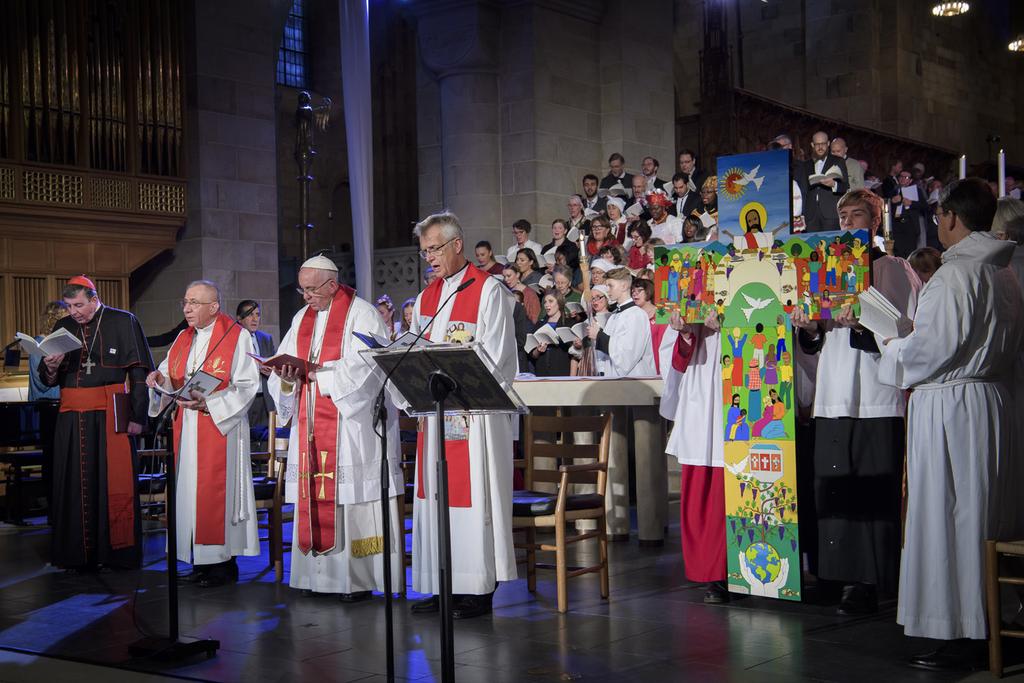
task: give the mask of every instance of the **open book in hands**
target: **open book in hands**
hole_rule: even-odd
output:
[[[248,355],[254,359],[262,367],[268,367],[275,370],[279,370],[285,366],[291,366],[299,369],[299,376],[301,380],[305,381],[309,373],[321,370],[322,366],[289,354],[279,354],[264,358],[250,352]]]
[[[859,323],[864,327],[884,339],[888,339],[907,336],[913,331],[913,322],[896,308],[881,292],[874,287],[870,287],[858,296],[860,311]]]
[[[192,393],[195,392],[207,397],[212,394],[221,383],[221,379],[207,372],[200,370],[187,380],[181,388],[173,391],[168,391],[158,387],[153,388],[156,393],[173,399],[192,400]]]
[[[808,184],[822,184],[825,180],[830,179],[838,181],[842,179],[842,173],[840,169],[834,165],[823,173],[819,174],[815,173],[808,176]]]
[[[38,342],[33,337],[17,331],[16,336],[23,350],[29,354],[38,354],[46,356],[70,352],[82,348],[83,341],[65,328],[62,327],[48,335]]]

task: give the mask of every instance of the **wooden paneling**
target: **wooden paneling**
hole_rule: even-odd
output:
[[[90,256],[90,245],[83,242],[71,242],[60,240],[52,242],[53,259],[46,264],[46,271],[51,272],[92,272],[92,267]]]
[[[125,261],[123,245],[119,244],[101,243],[92,244],[93,264],[92,272],[98,274],[117,274],[130,272]]]
[[[33,270],[46,271],[50,270],[51,260],[47,241],[42,240],[12,239],[9,241],[10,267],[20,270]]]

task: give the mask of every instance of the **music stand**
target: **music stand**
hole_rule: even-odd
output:
[[[510,379],[502,376],[493,361],[479,342],[466,344],[438,344],[396,349],[370,349],[359,352],[370,357],[385,374],[402,361],[402,372],[391,375],[392,395],[398,405],[406,404],[406,414],[418,417],[436,416],[438,424],[436,434],[438,446],[437,471],[439,598],[442,657],[442,681],[454,682],[454,627],[451,609],[452,596],[450,523],[448,500],[448,474],[444,438],[443,419],[445,415],[468,415],[525,414],[529,410],[514,390]]]

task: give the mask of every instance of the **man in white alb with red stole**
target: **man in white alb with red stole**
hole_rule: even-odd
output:
[[[252,350],[252,341],[244,329],[220,311],[220,292],[214,283],[202,280],[189,284],[182,305],[188,327],[178,334],[161,366],[147,377],[146,384],[151,387],[149,415],[156,416],[168,399],[155,391],[156,386],[165,391],[177,390],[199,369],[222,381],[207,397],[196,392],[180,399],[174,423],[174,441],[177,463],[177,559],[194,564],[194,571],[184,579],[209,588],[238,580],[238,570],[235,557],[260,555],[250,457],[248,411],[261,382],[256,363],[247,353]]]
[[[298,272],[298,285],[307,305],[298,311],[278,351],[323,366],[304,382],[297,368],[288,367],[269,377],[268,388],[277,406],[281,424],[291,423],[286,481],[286,501],[296,504],[289,586],[317,593],[338,593],[345,603],[368,599],[372,590],[383,590],[383,527],[380,497],[380,442],[373,428],[375,402],[382,381],[373,371],[373,363],[358,352],[368,347],[352,333],[373,334],[386,338],[389,334],[377,309],[337,281],[337,265],[322,255],[305,261]],[[388,435],[390,487],[390,545],[393,587],[404,587],[403,524],[397,498],[405,488],[399,458],[399,436],[393,407],[389,405]]]
[[[445,420],[446,456],[448,464],[454,618],[469,618],[490,612],[492,595],[498,582],[517,578],[512,539],[512,511],[514,416],[494,416],[450,417]],[[448,212],[430,216],[416,226],[422,254],[439,277],[416,299],[411,328],[416,334],[430,325],[425,337],[434,342],[480,342],[503,376],[513,378],[517,371],[517,350],[512,313],[514,299],[501,282],[467,261],[463,254],[463,233],[456,217]],[[436,464],[437,460],[436,417],[423,419],[418,444],[413,531],[413,590],[433,596],[413,604],[413,613],[435,612],[439,607]],[[448,298],[463,284],[469,285],[447,302]]]

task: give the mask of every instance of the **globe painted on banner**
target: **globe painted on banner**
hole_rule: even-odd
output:
[[[781,570],[781,557],[775,548],[766,542],[757,542],[750,545],[744,552],[744,559],[753,577],[762,583],[768,584],[777,579]]]
[[[784,476],[782,448],[774,444],[756,443],[750,447],[748,454],[748,471],[753,478],[766,483],[774,483]]]

